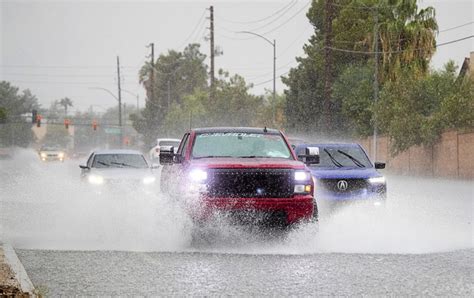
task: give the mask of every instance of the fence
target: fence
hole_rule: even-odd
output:
[[[386,137],[379,137],[377,140],[377,161],[385,161],[387,164],[387,170],[393,173],[399,174],[414,175],[468,179],[474,179],[474,131],[462,132],[452,130],[444,132],[441,137],[438,143],[430,147],[414,146],[402,153],[395,156],[390,155],[390,140]],[[360,142],[372,157],[372,148],[373,138],[368,138]]]

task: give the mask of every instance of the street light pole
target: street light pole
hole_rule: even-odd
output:
[[[136,101],[137,101],[136,105],[137,113],[137,117],[139,114],[139,95],[138,93],[134,93],[128,90],[122,88],[121,90],[134,96],[136,96]]]
[[[276,41],[274,38],[273,42],[267,38],[259,34],[253,32],[247,31],[240,31],[236,33],[242,33],[254,35],[263,39],[269,43],[273,48],[273,85],[272,114],[272,124],[275,125],[275,112],[276,92]]]
[[[120,147],[122,147],[122,137],[123,139],[122,130],[122,124],[121,105],[121,98],[116,96],[109,90],[105,88],[99,87],[91,87],[88,89],[92,89],[105,91],[108,93],[118,101],[118,115],[120,131],[120,139],[121,137],[120,143]],[[120,91],[120,88],[119,89]]]

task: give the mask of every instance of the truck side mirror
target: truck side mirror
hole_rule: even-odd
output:
[[[374,163],[375,169],[385,169],[386,163],[380,162],[376,162]]]
[[[161,165],[170,165],[174,163],[174,157],[175,155],[173,146],[161,146],[160,148],[159,161]]]
[[[320,162],[319,147],[306,147],[305,150],[305,154],[303,155],[299,155],[298,158],[300,160],[309,166],[313,164],[319,164]]]

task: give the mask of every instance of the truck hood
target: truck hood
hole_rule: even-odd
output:
[[[212,168],[258,168],[299,169],[304,169],[305,165],[301,162],[296,160],[285,159],[275,158],[202,158],[204,159],[191,160],[189,164],[193,167]]]
[[[338,179],[343,178],[347,179],[356,178],[364,179],[383,176],[373,168],[354,168],[350,167],[336,168],[315,168],[313,167],[309,169],[315,178]]]

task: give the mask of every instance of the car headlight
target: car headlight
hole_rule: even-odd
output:
[[[59,154],[58,152],[58,156],[60,159],[64,158],[64,154],[65,153],[61,152]]]
[[[386,180],[384,176],[379,176],[381,177],[376,177],[370,178],[368,179],[369,183],[374,184],[383,184],[387,181]]]
[[[207,180],[208,176],[208,173],[205,171],[201,169],[194,169],[190,171],[189,175],[192,181],[195,182],[201,183]]]
[[[41,152],[40,155],[42,158],[46,158],[47,156],[47,154],[43,152]]]
[[[89,183],[99,185],[104,183],[104,178],[102,176],[94,175],[89,175],[88,177],[88,181]]]
[[[311,174],[309,172],[305,171],[295,171],[294,176],[295,181],[309,181],[311,178]]]
[[[147,177],[143,178],[142,182],[146,185],[154,183],[156,180],[156,178],[152,176]]]

